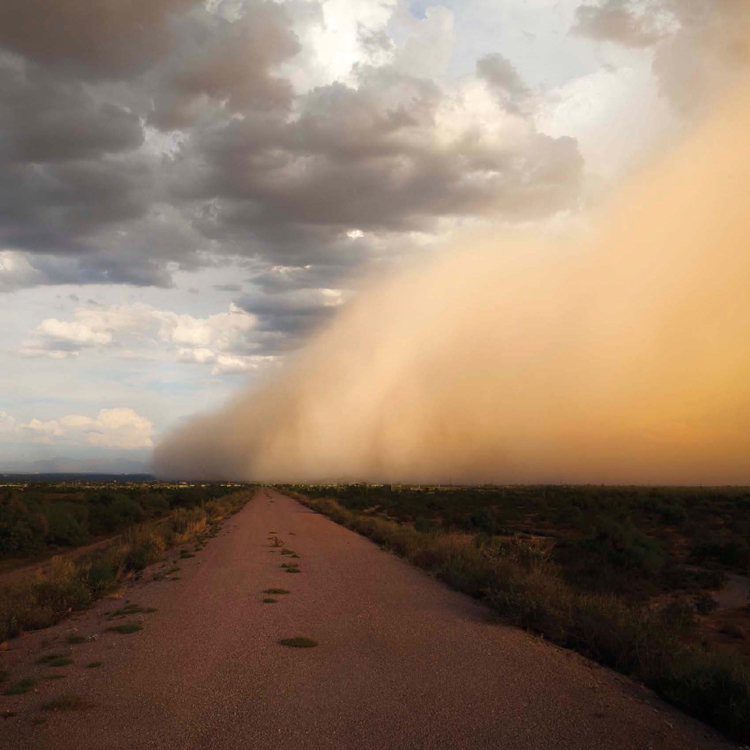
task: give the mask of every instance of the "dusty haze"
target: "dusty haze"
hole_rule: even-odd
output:
[[[391,481],[681,483],[750,483],[750,124],[750,97],[745,89],[651,169],[640,173],[596,219],[596,231],[584,239],[561,242],[516,242],[470,236],[427,266],[402,274],[361,294],[329,328],[313,339],[274,380],[242,394],[219,413],[198,418],[166,437],[154,452],[155,471],[167,476],[287,481],[350,478]]]

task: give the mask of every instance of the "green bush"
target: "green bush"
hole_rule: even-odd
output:
[[[123,494],[104,494],[99,499],[98,503],[92,507],[91,518],[92,527],[96,533],[111,533],[124,526],[142,522],[144,518],[144,512],[139,503]]]
[[[48,526],[47,539],[49,543],[73,546],[78,546],[87,542],[89,537],[88,530],[87,509],[82,506],[72,502],[58,501],[45,506],[44,513]]]
[[[48,528],[47,520],[42,513],[34,510],[21,501],[12,497],[0,502],[0,556],[20,556],[37,554],[44,549]]]

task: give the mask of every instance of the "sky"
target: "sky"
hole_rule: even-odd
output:
[[[349,308],[364,284],[404,267],[420,269],[464,231],[542,233],[553,237],[586,224],[588,215],[628,177],[715,110],[724,93],[749,71],[747,0],[607,0],[583,4],[566,0],[460,0],[441,2],[386,0],[141,0],[120,4],[74,0],[6,0],[0,9],[0,323],[0,469],[139,470],[148,466],[154,444],[194,414],[215,410],[248,384],[272,381],[307,342]]]

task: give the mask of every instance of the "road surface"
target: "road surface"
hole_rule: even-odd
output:
[[[11,669],[11,681],[25,677],[39,679],[37,692],[0,699],[0,711],[16,713],[0,723],[0,746],[9,750],[136,750],[154,748],[238,750],[340,748],[363,750],[412,748],[630,750],[732,747],[708,729],[659,702],[648,691],[607,670],[512,627],[497,624],[482,605],[450,589],[368,541],[272,490],[262,490],[195,559],[180,560],[179,580],[137,583],[125,593],[128,600],[158,611],[128,619],[143,620],[144,630],[128,635],[106,632],[104,615],[124,603],[104,599],[82,617],[10,642],[11,649],[0,657],[0,668]],[[74,664],[54,670],[34,663],[73,631],[97,640],[70,647]],[[270,545],[271,530],[299,555],[300,574],[289,574],[279,566],[290,559]],[[83,710],[42,712],[40,705],[63,694],[79,695]],[[316,648],[296,649],[278,645],[278,639],[305,636],[320,643]],[[274,604],[263,604],[263,590],[274,586],[291,590]],[[51,671],[65,674],[64,679],[43,680]],[[87,669],[86,663],[102,661],[102,667]],[[50,647],[41,641],[52,637],[60,639]]]

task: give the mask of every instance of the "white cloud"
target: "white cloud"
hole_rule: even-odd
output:
[[[263,365],[274,361],[278,358],[271,356],[260,356],[217,353],[210,349],[204,348],[191,349],[183,348],[178,351],[178,359],[183,362],[189,362],[204,365],[208,364],[212,365],[211,374],[216,375],[249,372],[258,370]]]
[[[5,411],[0,411],[0,435],[14,433],[17,429],[17,424],[16,419]]]
[[[56,419],[44,422],[34,417],[27,423],[20,425],[18,429],[21,434],[31,439],[32,442],[50,443],[53,442],[53,438],[61,437],[65,434],[65,430]]]
[[[24,356],[43,356],[55,359],[61,359],[77,355],[86,348],[102,348],[117,345],[123,348],[126,344],[166,346],[167,350],[175,352],[177,360],[204,363],[215,363],[217,354],[243,354],[252,344],[247,340],[256,325],[256,317],[231,303],[228,312],[215,314],[202,318],[157,309],[147,304],[136,303],[131,305],[95,306],[80,306],[73,311],[74,320],[45,319],[33,330],[30,338],[23,342],[20,353]],[[128,347],[125,351],[131,358],[138,355]]]
[[[98,416],[87,429],[88,441],[91,445],[113,449],[120,449],[129,450],[152,447],[153,426],[149,420],[137,414],[132,408],[114,408],[112,409],[103,409],[99,412]]]
[[[6,292],[24,286],[30,286],[38,282],[41,275],[30,263],[26,255],[21,252],[9,250],[4,250],[0,252],[0,292]]]
[[[0,435],[15,441],[25,439],[33,443],[79,445],[87,445],[110,449],[133,450],[153,447],[153,426],[151,422],[131,408],[125,407],[119,407],[108,409],[101,409],[95,418],[77,414],[66,415],[61,418],[44,421],[34,417],[25,423],[19,424],[15,418],[6,412],[0,412]]]
[[[108,331],[97,330],[83,323],[76,321],[62,321],[55,318],[43,320],[34,332],[36,336],[48,341],[70,346],[76,349],[89,346],[106,345],[112,342],[112,334]]]

